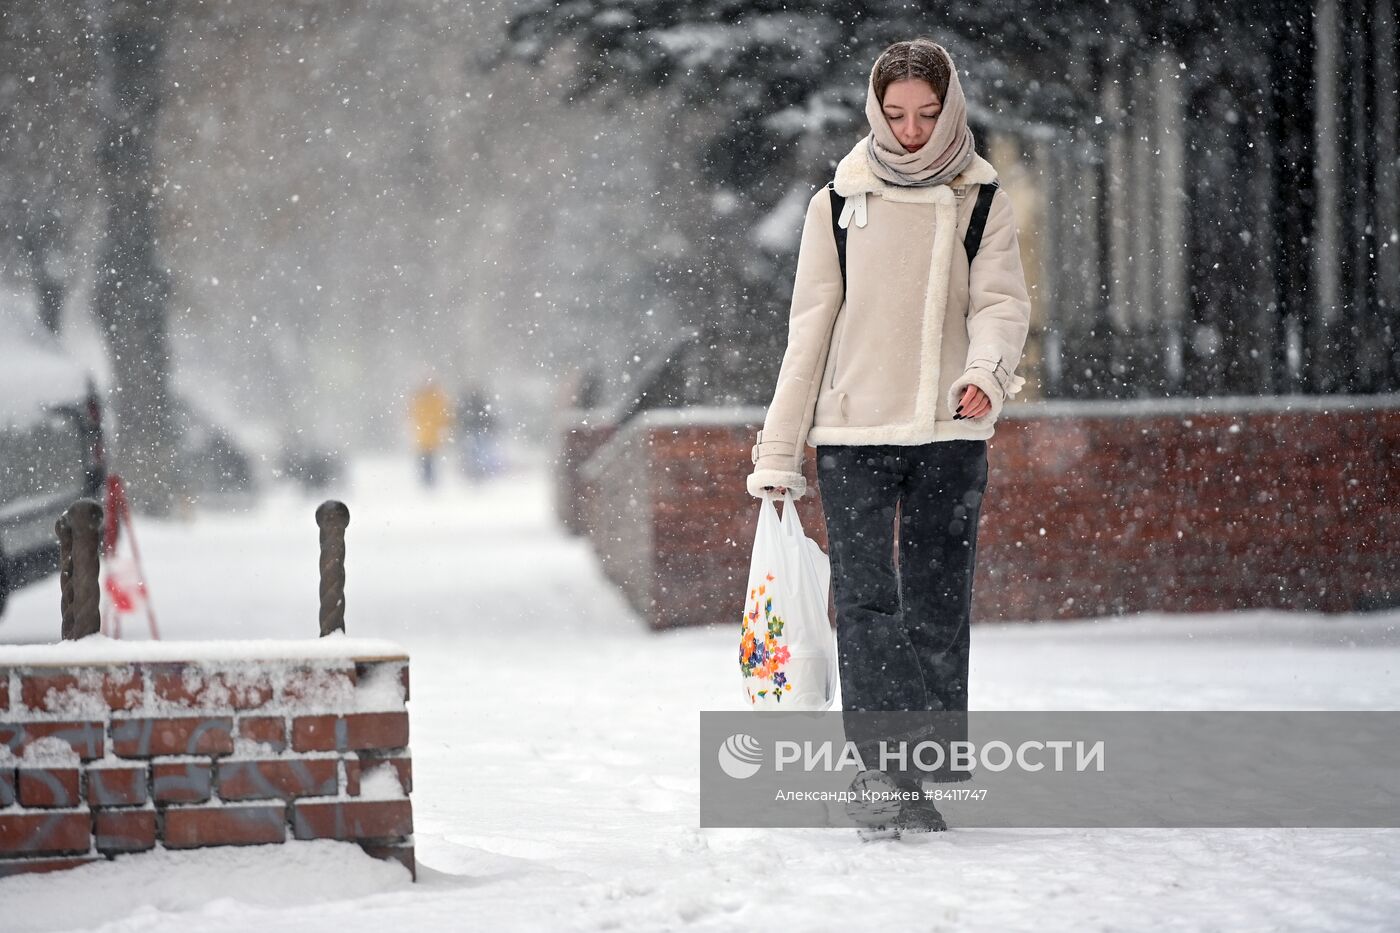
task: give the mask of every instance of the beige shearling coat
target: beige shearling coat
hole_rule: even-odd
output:
[[[980,185],[996,180],[995,169],[980,156],[947,185],[918,188],[887,184],[871,171],[861,144],[836,167],[834,189],[846,199],[841,221],[847,232],[847,283],[844,293],[827,189],[821,187],[808,203],[790,309],[788,341],[773,397],[752,455],[755,467],[746,484],[753,495],[762,497],[764,486],[785,486],[801,497],[806,486],[801,470],[805,445],[914,445],[943,440],[990,438],[1004,402],[1025,383],[1015,372],[1028,334],[1030,309],[1010,197],[1000,188],[992,200],[979,250],[970,269],[963,243]],[[953,409],[967,384],[977,385],[991,400],[990,412],[975,419],[952,420]]]

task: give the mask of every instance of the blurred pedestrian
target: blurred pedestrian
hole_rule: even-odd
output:
[[[807,489],[801,466],[807,442],[817,447],[816,472],[830,543],[845,728],[867,768],[855,782],[865,789],[923,791],[922,782],[965,780],[968,772],[876,767],[879,740],[949,739],[932,722],[964,729],[968,702],[969,630],[977,532],[988,472],[987,444],[1004,403],[1025,381],[1015,373],[1028,331],[1030,310],[1010,196],[996,185],[996,170],[977,154],[956,69],[947,51],[927,38],[889,45],[871,69],[865,111],[871,131],[838,163],[833,184],[815,193],[807,208],[791,301],[788,343],[763,429],[758,436],[748,488],[754,496]],[[888,810],[850,813],[866,825],[922,832],[947,828],[933,803],[920,798]],[[924,733],[896,733],[863,713],[954,712],[955,716],[904,716],[900,729],[916,719]]]
[[[489,396],[478,387],[472,387],[460,396],[457,409],[457,424],[463,473],[470,479],[479,481],[488,478],[495,470],[494,438],[495,416]]]
[[[416,451],[420,464],[422,484],[426,487],[432,487],[435,483],[435,461],[451,425],[452,415],[450,398],[430,375],[412,395],[410,402],[410,415]]]

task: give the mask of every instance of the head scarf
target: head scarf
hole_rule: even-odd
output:
[[[950,78],[939,116],[931,137],[917,152],[909,153],[898,140],[884,115],[874,84],[875,68],[871,72],[865,109],[871,132],[866,138],[868,160],[874,173],[883,180],[896,185],[920,187],[945,184],[966,168],[975,156],[975,142],[966,118],[966,104],[957,73],[950,56],[942,46],[934,46],[947,62]]]

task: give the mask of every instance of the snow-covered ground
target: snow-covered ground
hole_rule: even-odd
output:
[[[418,885],[397,868],[335,843],[148,853],[63,873],[0,880],[0,930],[246,931],[786,929],[790,930],[1393,930],[1400,917],[1400,830],[958,830],[891,843],[863,844],[851,830],[698,829],[698,710],[739,709],[733,625],[652,635],[601,577],[586,543],[563,536],[552,519],[545,473],[516,474],[474,489],[456,481],[434,496],[417,489],[407,459],[359,463],[342,495],[351,506],[347,594],[349,635],[395,639],[412,652],[412,739]],[[1248,614],[979,627],[974,632],[972,700],[983,709],[1400,709],[1400,613],[1333,617]],[[165,639],[305,638],[317,628],[317,501],[284,492],[249,514],[202,513],[191,524],[142,522],[138,532]],[[54,640],[59,630],[57,585],[52,579],[17,594],[0,625],[0,642]],[[128,636],[143,637],[143,623],[130,620]]]

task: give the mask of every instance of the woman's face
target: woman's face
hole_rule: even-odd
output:
[[[883,113],[896,137],[908,152],[917,152],[931,137],[941,110],[941,102],[931,85],[923,79],[903,79],[892,83],[886,88],[882,105]]]

